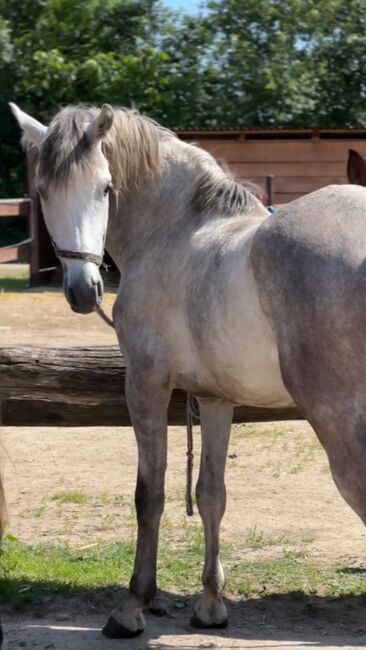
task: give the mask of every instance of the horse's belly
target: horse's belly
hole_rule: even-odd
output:
[[[235,404],[261,407],[284,408],[293,406],[293,401],[283,383],[278,361],[276,351],[262,348],[259,353],[258,348],[254,347],[250,350],[245,344],[241,349],[237,348],[234,354],[227,350],[227,352],[220,362],[195,366],[177,374],[175,384],[178,387],[203,397],[219,397]]]
[[[220,373],[220,386],[227,396],[235,403],[261,407],[285,408],[293,405],[293,401],[283,382],[280,369],[276,347],[272,347],[258,340],[257,336],[251,340],[247,341],[245,345],[234,354],[227,354],[225,371]]]
[[[229,283],[225,306],[218,304],[218,308],[210,307],[210,320],[195,326],[195,333],[200,343],[194,346],[195,353],[191,357],[191,363],[187,373],[182,373],[177,377],[179,386],[187,390],[198,393],[218,396],[237,404],[244,404],[254,406],[283,408],[293,405],[293,401],[283,382],[279,362],[276,336],[261,308],[253,275],[249,263],[243,274],[235,273],[233,281]]]

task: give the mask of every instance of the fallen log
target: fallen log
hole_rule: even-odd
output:
[[[23,347],[19,348],[0,348],[0,424],[10,426],[131,426],[125,398],[125,361],[117,346],[105,346],[103,347],[79,347],[64,349]],[[239,406],[235,408],[234,422],[253,422],[298,419],[302,419],[296,408],[286,409],[258,408],[247,406]],[[174,390],[168,412],[168,420],[170,425],[184,425],[186,420],[186,393],[181,390]]]

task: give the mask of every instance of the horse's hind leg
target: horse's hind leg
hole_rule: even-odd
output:
[[[156,573],[159,526],[164,504],[164,486],[167,457],[167,409],[171,392],[166,381],[158,383],[156,375],[149,380],[140,372],[136,382],[128,374],[126,384],[126,395],[131,419],[134,427],[138,448],[138,468],[135,501],[138,527],[137,544],[133,573],[130,581],[128,597],[122,606],[113,611],[103,630],[104,635],[113,638],[129,638],[141,633],[145,627],[145,623],[142,611],[149,606],[156,592]]]
[[[226,501],[226,493],[224,479],[225,466],[233,413],[233,407],[218,400],[214,401],[200,400],[200,414],[202,433],[202,445],[200,469],[196,492],[198,508],[204,525],[205,541],[205,560],[202,579],[204,590],[202,595],[195,607],[192,624],[197,627],[225,627],[227,623],[227,610],[221,595],[225,580],[219,557],[219,532],[221,520],[225,511]]]
[[[284,377],[289,391],[305,417],[311,424],[327,454],[334,482],[344,499],[359,516],[366,525],[366,390],[362,376],[357,381],[352,375],[352,368],[345,367],[336,374],[329,371],[325,360],[322,364],[320,360],[314,373],[310,361],[305,366],[301,359],[292,359],[290,364],[282,363]],[[309,353],[306,358],[311,358]]]
[[[356,407],[352,416],[348,413],[346,417],[338,417],[327,422],[322,426],[315,425],[315,430],[327,453],[332,476],[339,491],[345,500],[366,525],[366,404],[362,414]]]

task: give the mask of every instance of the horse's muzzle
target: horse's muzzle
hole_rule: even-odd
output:
[[[96,310],[101,304],[103,296],[103,284],[101,279],[96,282],[91,282],[89,285],[83,282],[66,285],[64,289],[66,297],[73,311],[82,314],[87,314]]]

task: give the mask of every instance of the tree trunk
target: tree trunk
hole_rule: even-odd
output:
[[[117,346],[61,349],[24,347],[20,348],[0,348],[0,424],[11,426],[131,426],[125,398],[125,362]],[[302,419],[296,408],[286,409],[273,409],[242,406],[235,408],[234,422],[249,422],[294,419]],[[174,390],[168,413],[169,425],[183,425],[186,421],[186,395],[184,391]]]

